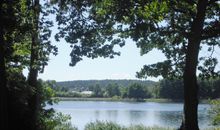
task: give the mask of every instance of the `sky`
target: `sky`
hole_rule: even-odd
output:
[[[136,79],[135,75],[137,71],[140,71],[143,66],[142,65],[155,63],[159,61],[163,61],[165,58],[163,54],[157,50],[154,50],[148,54],[143,56],[140,56],[140,49],[136,47],[136,44],[131,40],[126,40],[126,44],[124,47],[120,48],[116,48],[116,50],[120,51],[122,55],[116,57],[112,59],[108,58],[101,58],[91,59],[84,57],[83,60],[78,63],[73,67],[69,66],[70,61],[70,57],[69,55],[71,51],[69,44],[62,40],[58,43],[53,39],[51,39],[53,44],[54,42],[57,46],[59,51],[57,56],[50,56],[50,60],[48,64],[45,69],[44,73],[39,75],[39,78],[46,80],[67,81],[74,80],[84,80],[99,79],[97,80],[106,79]],[[156,81],[160,78],[155,78],[151,77],[147,79]]]

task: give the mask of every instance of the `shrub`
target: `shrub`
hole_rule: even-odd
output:
[[[97,122],[92,122],[90,123],[85,126],[85,130],[121,130],[122,129],[119,125],[112,122],[105,122],[95,121]]]
[[[175,130],[171,128],[163,128],[155,126],[156,127],[146,127],[143,125],[136,125],[128,127],[121,126],[115,123],[111,122],[105,122],[98,121],[90,123],[85,126],[85,130]]]
[[[213,100],[209,103],[211,104],[211,109],[210,107],[209,113],[211,117],[212,121],[211,123],[214,125],[220,125],[220,100]]]

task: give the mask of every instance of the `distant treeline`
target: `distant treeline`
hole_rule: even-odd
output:
[[[156,98],[160,98],[175,99],[183,99],[184,92],[183,89],[183,80],[175,79],[177,80],[161,80],[158,85],[153,88],[153,94],[154,94]],[[198,82],[200,86],[199,94],[199,98],[202,99],[213,99],[220,98],[220,94],[219,96],[220,90],[220,79],[211,79],[209,80],[199,80]]]
[[[80,81],[62,82],[58,82],[55,87],[52,88],[57,91],[56,92],[56,96],[61,97],[94,97],[127,98],[133,98],[137,99],[150,98],[161,98],[177,100],[182,100],[183,98],[183,81],[178,79],[172,80],[165,79],[158,82],[149,81],[129,80],[98,80]],[[213,99],[220,98],[219,94],[220,92],[220,79],[213,79],[209,80],[199,80],[199,85],[201,86],[199,92],[199,98],[202,99]],[[92,91],[92,94],[86,95],[88,94],[84,94],[78,93],[81,91]],[[62,86],[60,86],[64,84],[72,87]],[[77,83],[74,85],[72,84]]]
[[[98,84],[93,85],[95,86],[90,86],[87,91],[92,92],[91,94],[81,93],[77,91],[71,91],[66,88],[58,86],[53,88],[55,91],[57,97],[89,97],[108,98],[124,98],[141,99],[148,98],[152,97],[150,91],[150,86],[143,85],[139,83],[133,83],[125,87],[126,86],[120,86],[116,83],[111,83],[113,84],[107,84],[109,85],[105,86],[104,87]]]
[[[145,86],[153,86],[157,83],[156,82],[148,80],[74,80],[76,81],[71,81],[57,82],[57,85],[62,87],[67,88],[72,91],[85,91],[90,89],[90,87],[97,85],[97,84],[101,86],[102,87],[106,87],[110,84],[118,84],[120,86],[127,87],[132,84],[134,83],[138,83]]]

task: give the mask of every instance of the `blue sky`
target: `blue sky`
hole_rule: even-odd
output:
[[[121,52],[121,56],[116,56],[114,59],[104,58],[91,59],[84,57],[82,61],[77,64],[73,67],[69,67],[70,60],[70,56],[69,56],[71,49],[68,43],[67,43],[62,40],[59,43],[55,42],[52,38],[52,42],[56,44],[58,46],[59,50],[58,55],[56,56],[50,56],[50,60],[47,67],[45,69],[44,73],[39,75],[39,78],[46,80],[51,79],[49,80],[63,81],[70,80],[74,80],[103,79],[135,79],[136,72],[140,70],[145,64],[150,64],[155,63],[159,61],[163,61],[165,58],[163,54],[156,50],[154,50],[148,54],[143,56],[140,56],[140,49],[136,47],[135,43],[131,40],[126,40],[126,45],[122,48],[115,48]],[[149,80],[158,80],[158,78],[156,78],[150,77]]]
[[[103,58],[91,59],[84,57],[83,60],[76,64],[76,66],[72,67],[69,66],[70,61],[70,57],[69,55],[71,51],[70,45],[63,40],[59,42],[55,41],[54,36],[57,31],[57,26],[55,21],[54,23],[54,27],[52,27],[52,33],[51,42],[58,47],[58,55],[56,56],[51,55],[50,60],[43,74],[39,74],[39,78],[46,80],[66,81],[73,80],[80,80],[99,79],[97,80],[106,79],[136,79],[136,72],[140,70],[145,64],[150,64],[155,63],[159,61],[163,61],[165,58],[163,54],[156,50],[154,50],[150,53],[148,55],[140,56],[140,49],[136,47],[136,44],[131,40],[126,40],[126,44],[123,48],[117,47],[115,49],[121,52],[121,56],[117,56],[113,59],[106,58],[106,59]],[[157,81],[160,78],[149,77],[149,80]],[[49,19],[55,20],[55,16],[50,14]]]

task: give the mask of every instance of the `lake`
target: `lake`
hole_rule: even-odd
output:
[[[76,126],[79,130],[83,130],[86,124],[90,122],[98,121],[111,121],[119,124],[125,126],[133,125],[142,124],[146,126],[151,126],[174,127],[178,127],[181,123],[183,104],[179,103],[165,103],[143,102],[120,102],[100,101],[60,101],[59,104],[51,106],[56,110],[65,114],[69,114],[72,118],[71,121],[72,125]],[[209,104],[200,104],[198,110],[199,118],[199,122],[200,128],[204,128],[209,127],[209,119],[208,114]]]

